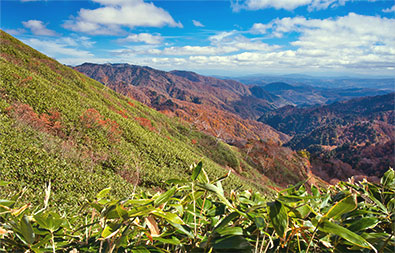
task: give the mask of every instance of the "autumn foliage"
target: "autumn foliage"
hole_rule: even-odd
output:
[[[84,112],[80,118],[81,122],[86,128],[93,129],[104,129],[106,132],[110,140],[114,141],[118,140],[122,132],[119,128],[119,126],[117,122],[110,119],[107,119],[100,114],[96,109],[90,108]]]
[[[150,131],[154,131],[155,129],[152,124],[150,120],[146,118],[142,117],[135,117],[136,121],[138,121],[140,125],[150,130]]]
[[[61,120],[61,116],[59,112],[55,110],[51,110],[47,113],[38,114],[34,111],[32,107],[26,104],[19,103],[14,105],[7,109],[9,114],[16,118],[20,122],[28,125],[38,130],[46,132],[60,136],[63,136]]]

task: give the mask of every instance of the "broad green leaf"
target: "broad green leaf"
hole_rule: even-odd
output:
[[[109,238],[113,236],[118,233],[119,229],[121,226],[121,224],[119,223],[110,223],[106,225],[106,226],[103,230],[101,234],[101,237],[105,239]]]
[[[372,249],[376,252],[377,252],[375,248],[367,242],[364,238],[353,232],[337,224],[331,222],[327,220],[322,220],[318,225],[318,230],[322,231],[322,232],[334,234],[340,237],[357,246],[364,248],[368,248]],[[313,219],[313,223],[316,227],[317,225],[317,221]]]
[[[2,206],[6,207],[11,208],[15,202],[15,201],[12,200],[0,199],[0,209]]]
[[[394,187],[395,185],[395,173],[393,169],[394,168],[390,168],[384,175],[381,179],[381,184],[385,186],[392,187]]]
[[[191,179],[193,180],[191,181],[195,181],[201,172],[202,170],[202,162],[199,162],[197,166],[194,169],[192,173]]]
[[[154,240],[158,241],[165,244],[180,245],[181,245],[181,243],[179,239],[177,237],[173,236],[172,237],[171,239],[167,238],[155,237]]]
[[[8,184],[12,184],[9,182],[0,180],[0,187],[10,185]]]
[[[270,202],[268,203],[269,213],[269,217],[276,232],[279,236],[279,237],[284,238],[286,231],[288,227],[288,218],[286,209],[282,203],[278,201],[274,201],[276,202]]]
[[[258,216],[254,218],[255,224],[258,227],[256,228],[262,229],[266,227],[267,225],[265,219],[262,217]]]
[[[30,245],[34,242],[35,236],[32,226],[30,222],[27,217],[27,216],[24,215],[19,224],[19,231],[26,243]]]
[[[163,211],[159,209],[156,209],[151,212],[151,213],[156,216],[163,218],[168,221],[173,223],[180,224],[184,224],[183,220],[180,217],[173,213],[167,212],[163,212]]]
[[[34,219],[36,220],[40,227],[48,230],[52,232],[54,232],[58,230],[62,225],[64,222],[64,221],[60,216],[59,214],[50,212],[51,213],[42,213],[34,215]]]
[[[388,211],[385,205],[381,203],[378,199],[374,197],[374,195],[372,191],[368,190],[367,193],[369,197],[383,212],[388,213]],[[366,191],[365,192],[366,194]]]
[[[169,222],[170,224],[178,230],[178,232],[181,232],[185,234],[190,238],[193,239],[194,237],[193,233],[191,232],[190,228],[185,225],[181,225],[176,223]]]
[[[153,202],[153,200],[151,199],[132,199],[134,200],[129,200],[125,201],[124,205],[125,204],[126,205],[130,204],[131,205],[147,205]]]
[[[98,199],[101,199],[105,197],[111,190],[111,188],[106,188],[102,190],[96,195],[97,200]]]
[[[156,209],[156,208],[152,206],[148,207],[146,206],[141,206],[136,208],[135,208],[128,211],[128,215],[132,217],[138,216],[142,216],[146,215],[150,213],[154,210]]]
[[[224,227],[220,229],[217,229],[216,232],[222,236],[233,235],[243,235],[243,229],[240,227]]]
[[[379,222],[380,221],[376,218],[370,217],[372,218],[362,218],[353,222],[348,228],[351,231],[356,232],[364,230],[375,227]]]
[[[222,249],[223,250],[228,249],[233,251],[234,253],[234,250],[249,250],[251,247],[250,243],[242,236],[238,235],[234,235],[236,236],[228,236],[224,238],[220,238],[215,240],[211,243],[213,248],[218,250]]]
[[[216,193],[217,197],[228,207],[233,209],[233,207],[232,205],[224,195],[223,192],[222,188],[218,188],[218,187],[212,184],[206,183],[204,184],[198,184],[198,186],[206,190]]]
[[[330,218],[334,218],[335,219],[339,217],[343,214],[344,214],[353,210],[357,207],[357,203],[356,196],[354,195],[349,195],[338,202],[333,206],[330,209],[325,215],[324,217]]]
[[[176,191],[176,187],[174,187],[169,190],[163,193],[157,197],[154,201],[154,206],[156,206],[156,207],[166,202],[173,196]]]
[[[227,216],[218,224],[217,224],[213,230],[214,231],[218,229],[220,229],[226,226],[232,221],[240,216],[240,214],[236,212],[233,212],[231,213]]]
[[[128,213],[128,212],[124,206],[122,205],[117,205],[116,207],[116,211],[119,217],[120,217],[125,220],[127,220],[129,218]]]

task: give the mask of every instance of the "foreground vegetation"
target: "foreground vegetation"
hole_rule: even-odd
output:
[[[19,201],[22,192],[0,200],[0,250],[5,251],[62,252],[184,252],[346,252],[393,252],[394,247],[395,175],[392,169],[385,173],[380,184],[366,182],[342,182],[326,189],[319,189],[314,186],[307,190],[303,183],[279,192],[275,200],[268,200],[258,193],[249,191],[224,193],[222,182],[228,175],[210,181],[200,162],[193,170],[190,180],[186,181],[176,179],[166,181],[171,187],[168,191],[151,195],[144,192],[121,199],[113,198],[110,188],[103,189],[94,199],[84,203],[77,215],[70,215],[66,212],[55,213],[47,207],[51,201],[50,194],[51,186],[47,188],[43,208],[39,209]],[[2,187],[7,187],[7,182],[1,182]]]

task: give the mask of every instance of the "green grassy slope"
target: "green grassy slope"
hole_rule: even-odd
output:
[[[185,178],[191,173],[190,165],[202,160],[209,174],[214,178],[227,174],[226,165],[237,171],[240,164],[238,152],[222,142],[219,146],[213,138],[193,130],[190,126],[176,119],[170,118],[140,103],[118,94],[99,83],[65,66],[25,45],[1,30],[0,54],[0,179],[14,183],[0,194],[26,187],[25,197],[35,202],[41,201],[44,195],[43,190],[48,181],[52,182],[54,203],[60,208],[69,208],[92,196],[105,187],[112,187],[115,195],[123,197],[131,193],[136,185],[139,189],[166,188],[165,180],[172,178]],[[246,187],[267,191],[264,187],[257,184],[253,185],[232,174],[226,188]],[[252,178],[255,172],[245,173],[243,178]]]

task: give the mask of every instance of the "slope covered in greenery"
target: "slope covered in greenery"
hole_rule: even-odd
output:
[[[242,160],[242,155],[236,150],[210,136],[201,133],[176,118],[170,118],[138,102],[120,95],[99,83],[65,66],[25,45],[8,34],[1,32],[0,87],[0,179],[12,182],[1,195],[13,190],[25,188],[24,198],[35,202],[42,197],[42,190],[50,180],[52,186],[54,205],[65,206],[73,208],[86,197],[91,197],[105,187],[112,187],[115,195],[120,197],[128,196],[137,187],[141,189],[163,189],[167,187],[165,181],[170,178],[186,178],[191,172],[190,165],[203,160],[209,174],[218,177],[225,175],[230,168],[238,173],[242,178],[233,174],[225,187],[232,188],[248,188],[266,190],[259,180],[261,174]],[[242,166],[244,171],[239,171]]]

